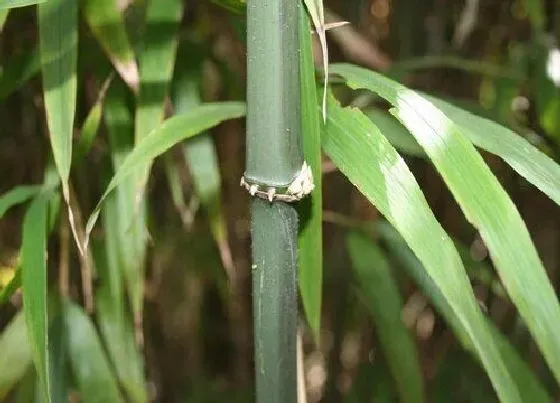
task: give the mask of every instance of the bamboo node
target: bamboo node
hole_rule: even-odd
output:
[[[248,191],[251,196],[267,200],[272,203],[275,200],[289,203],[296,202],[301,200],[312,192],[314,188],[312,171],[309,165],[305,162],[304,162],[301,169],[290,184],[285,187],[276,187],[253,183],[250,183],[243,175],[239,184]]]

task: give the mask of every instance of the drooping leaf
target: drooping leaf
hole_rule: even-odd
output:
[[[303,138],[302,139],[303,152],[305,160],[312,170],[314,186],[312,193],[298,205],[298,211],[300,215],[300,229],[298,238],[299,286],[305,314],[317,342],[319,342],[321,314],[323,257],[322,242],[322,161],[320,137],[321,123],[320,116],[317,111],[317,88],[315,80],[315,71],[313,63],[310,26],[305,11],[300,9],[300,40],[301,112]]]
[[[21,7],[38,4],[46,2],[48,0],[0,0],[0,10]]]
[[[424,402],[423,381],[416,347],[410,333],[401,319],[403,304],[396,281],[393,277],[388,263],[381,250],[372,240],[357,232],[351,232],[347,238],[347,245],[359,291],[365,304],[373,317],[375,326],[388,366],[397,386],[401,402]]]
[[[485,368],[501,399],[510,402],[520,402],[519,392],[501,358],[491,335],[485,325],[484,318],[478,306],[463,265],[451,240],[434,217],[416,181],[403,160],[371,121],[358,110],[343,109],[334,101],[330,101],[327,129],[322,138],[323,148],[343,174],[355,185],[398,230],[424,265],[431,278],[435,281],[459,320],[467,330],[475,348],[480,353]]]
[[[511,130],[492,121],[472,114],[438,98],[425,96],[457,125],[461,132],[476,146],[500,157],[518,173],[560,205],[560,165],[544,154],[522,137]]]
[[[433,104],[417,93],[383,76],[355,66],[341,64],[333,67],[333,71],[344,77],[352,88],[369,89],[384,98],[394,106],[393,113],[413,134],[431,160],[451,191],[466,217],[479,231],[488,249],[507,291],[533,335],[556,379],[560,382],[560,340],[557,336],[557,331],[560,327],[560,304],[523,221],[515,206],[481,157],[458,126]]]
[[[98,337],[97,331],[87,315],[80,307],[68,301],[64,305],[63,311],[66,330],[66,339],[68,343],[68,353],[74,377],[82,401],[86,403],[119,402],[123,401],[113,374]]]
[[[68,203],[69,196],[68,183],[72,153],[72,144],[73,128],[76,105],[77,80],[76,75],[78,35],[78,3],[74,0],[50,0],[38,6],[38,16],[40,36],[40,52],[46,114],[54,160],[62,182],[65,199]]]
[[[386,243],[392,255],[397,259],[423,292],[430,300],[436,309],[445,319],[465,349],[469,351],[482,362],[481,354],[485,354],[476,349],[469,334],[468,330],[459,319],[438,286],[418,259],[406,244],[404,240],[392,226],[384,222],[379,222],[377,226],[377,232],[382,240]],[[490,320],[486,319],[486,325],[497,345],[502,359],[508,368],[516,384],[520,385],[519,390],[523,402],[547,402],[552,401],[546,390],[535,375],[507,339]]]
[[[47,291],[46,255],[47,227],[47,211],[48,199],[45,193],[40,193],[34,199],[24,217],[21,254],[23,299],[23,308],[27,325],[28,336],[40,386],[41,394],[45,402],[50,402],[49,367],[47,350],[48,346]]]
[[[382,134],[386,137],[393,147],[405,154],[417,157],[426,157],[426,154],[414,138],[406,128],[391,115],[378,109],[369,109],[364,112],[380,130]]]
[[[8,64],[1,69],[0,74],[0,101],[3,100],[13,92],[19,89],[26,82],[37,74],[39,73],[41,65],[39,51],[37,47],[33,49],[11,57]]]
[[[0,370],[0,400],[4,401],[5,397],[24,376],[32,364],[32,353],[30,344],[28,338],[24,313],[20,310],[6,327],[0,335]]]
[[[208,103],[192,109],[184,114],[175,116],[167,120],[156,129],[134,148],[124,160],[112,179],[89,219],[86,227],[88,236],[93,228],[98,217],[101,205],[109,193],[128,176],[140,167],[145,166],[174,145],[184,140],[212,127],[225,120],[245,116],[245,107],[243,103],[237,102],[224,102],[222,103]]]
[[[34,197],[40,190],[42,186],[36,185],[22,185],[16,187],[9,191],[3,194],[0,198],[0,219],[3,217],[7,210],[14,206],[25,202]]]
[[[139,75],[134,53],[128,37],[122,15],[118,7],[119,2],[114,0],[88,0],[84,2],[83,11],[86,21],[96,38],[123,80],[132,89],[137,91],[139,83]]]

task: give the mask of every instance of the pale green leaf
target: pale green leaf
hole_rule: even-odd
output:
[[[32,198],[41,190],[41,186],[37,185],[22,185],[16,187],[9,191],[3,194],[0,198],[0,220],[8,210],[12,207],[19,204],[23,203]]]
[[[557,335],[560,324],[560,305],[524,223],[515,206],[481,157],[458,126],[426,99],[417,93],[379,74],[352,65],[335,65],[332,70],[344,77],[352,88],[370,89],[394,105],[394,113],[415,137],[431,160],[451,191],[466,217],[478,230],[488,249],[507,291],[533,335],[556,379],[560,382],[560,339]]]
[[[112,179],[89,219],[86,228],[88,236],[93,228],[97,219],[101,205],[109,193],[128,176],[141,167],[145,166],[174,145],[182,141],[214,126],[225,120],[245,116],[245,107],[243,103],[237,102],[224,102],[222,103],[208,103],[192,109],[184,114],[175,116],[167,120],[139,143],[124,160]]]
[[[0,335],[0,374],[0,400],[3,401],[8,393],[25,375],[32,363],[32,353],[30,344],[28,338],[25,319],[23,311],[19,311],[6,327]]]
[[[482,357],[484,366],[496,390],[503,401],[512,402],[520,402],[519,392],[501,358],[491,335],[488,331],[461,261],[452,241],[434,217],[416,181],[403,160],[371,121],[358,110],[343,109],[333,100],[329,105],[329,113],[327,129],[322,138],[323,148],[340,170],[376,207],[397,229],[425,266],[430,276],[438,285],[458,319],[467,330],[476,350]]]
[[[97,330],[84,311],[78,306],[70,302],[65,302],[64,309],[64,317],[69,358],[81,400],[85,403],[123,402],[116,382],[97,334]]]
[[[69,196],[68,183],[72,154],[72,144],[73,128],[76,104],[77,80],[76,76],[78,35],[78,2],[74,0],[51,0],[38,6],[41,65],[42,71],[45,106],[52,150],[56,166],[60,176],[66,201],[68,202]]]
[[[43,3],[47,1],[48,0],[0,0],[0,10],[21,7]]]
[[[364,111],[364,112],[380,130],[382,134],[386,137],[393,147],[405,154],[417,157],[427,157],[424,151],[406,128],[397,120],[389,114],[378,109],[369,109]]]
[[[303,153],[306,162],[311,168],[313,176],[314,188],[310,196],[304,199],[297,207],[300,215],[300,227],[298,239],[299,279],[299,286],[305,314],[317,342],[319,342],[321,323],[321,314],[323,263],[322,236],[322,161],[320,137],[321,121],[317,108],[317,91],[312,52],[310,26],[305,11],[300,9],[300,49],[301,100],[302,138]]]
[[[465,349],[469,351],[481,361],[483,352],[477,351],[467,329],[459,319],[441,291],[422,264],[406,244],[402,238],[392,226],[384,222],[379,222],[376,228],[381,240],[386,243],[392,256],[396,257],[408,274],[412,277],[423,292],[430,300],[436,309],[445,319],[454,332]],[[497,345],[502,359],[508,368],[516,384],[520,385],[519,389],[523,402],[550,402],[551,398],[531,369],[523,360],[507,339],[490,320],[486,319],[486,325]]]
[[[139,82],[139,75],[134,53],[128,37],[122,15],[118,7],[118,1],[114,0],[87,0],[83,2],[83,11],[85,19],[95,37],[109,58],[123,80],[133,90],[137,91]]]
[[[457,125],[461,132],[476,146],[500,157],[518,173],[560,205],[560,166],[550,158],[541,152],[521,136],[509,129],[485,118],[477,116],[440,99],[429,96],[425,96]]]
[[[401,402],[424,402],[424,397],[423,379],[418,358],[418,353],[411,334],[401,319],[403,304],[399,290],[388,263],[380,248],[364,235],[358,232],[351,232],[347,238],[347,245],[359,291],[364,303],[373,316],[376,331],[386,360],[397,387]]]
[[[48,199],[45,193],[40,193],[34,199],[24,216],[21,254],[23,299],[23,307],[27,326],[28,336],[36,369],[38,375],[41,394],[45,402],[50,402],[49,381],[49,369],[47,349],[48,344],[47,319],[47,275],[46,271],[47,235],[47,213]]]
[[[6,303],[9,299],[21,286],[21,270],[22,269],[18,268],[15,273],[15,274],[8,284],[4,287],[0,289],[0,306]]]

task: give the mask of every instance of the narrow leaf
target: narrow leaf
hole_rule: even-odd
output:
[[[513,131],[485,118],[474,115],[445,101],[431,96],[425,96],[429,100],[457,125],[463,135],[476,146],[500,157],[518,173],[560,205],[560,165],[544,154],[522,137]]]
[[[304,159],[311,168],[313,176],[314,188],[310,196],[304,199],[298,207],[300,218],[300,229],[298,238],[299,286],[306,317],[315,337],[316,342],[319,342],[321,315],[323,261],[322,236],[322,162],[320,132],[321,128],[321,121],[317,109],[317,88],[315,80],[315,71],[313,63],[310,26],[305,11],[301,8],[299,21],[300,39],[301,111]]]
[[[360,293],[373,317],[377,333],[390,371],[396,383],[401,402],[424,402],[423,380],[418,359],[418,353],[412,337],[401,318],[403,306],[397,283],[393,277],[388,263],[379,247],[374,244],[372,240],[357,232],[351,232],[347,238],[347,246]]]
[[[4,215],[10,208],[14,206],[25,202],[34,197],[40,190],[42,186],[34,185],[22,185],[16,187],[9,191],[3,194],[0,198],[0,220]]]
[[[45,402],[50,402],[48,361],[47,356],[48,337],[47,328],[48,323],[47,316],[47,275],[46,271],[47,209],[48,197],[42,192],[32,202],[25,216],[23,224],[22,246],[21,250],[22,268],[23,306],[27,326],[28,336],[38,377],[42,396]]]
[[[378,109],[369,109],[364,112],[380,130],[382,134],[386,137],[393,147],[405,154],[417,157],[427,157],[424,151],[415,139],[406,128],[391,115]]]
[[[112,179],[89,219],[86,228],[86,243],[98,217],[101,204],[110,192],[129,175],[139,168],[145,166],[174,145],[182,141],[214,126],[225,120],[242,117],[245,113],[244,104],[239,102],[225,102],[223,103],[208,103],[192,109],[188,112],[168,119],[136,146],[123,162]]]
[[[138,69],[133,50],[128,37],[122,15],[118,7],[119,2],[115,0],[88,0],[84,2],[83,12],[85,19],[95,37],[109,58],[123,80],[134,91],[138,91],[139,77]]]
[[[47,1],[48,0],[0,0],[0,10],[7,9],[22,7],[32,5],[43,3]]]
[[[438,286],[430,276],[422,264],[406,244],[403,239],[393,227],[387,223],[381,221],[377,226],[377,232],[382,240],[387,244],[392,256],[396,257],[408,274],[412,277],[423,292],[431,301],[435,308],[445,319],[457,336],[464,348],[472,353],[480,361],[484,360],[480,354],[485,352],[477,351],[468,330],[456,315]],[[486,319],[486,325],[497,345],[502,358],[519,388],[523,402],[548,402],[552,400],[529,366],[523,360],[507,339],[490,320]]]
[[[3,402],[7,395],[24,376],[32,364],[32,353],[30,344],[28,338],[24,313],[20,310],[6,327],[0,335],[0,370],[0,400]]]
[[[484,324],[484,318],[478,306],[464,268],[457,252],[451,240],[434,217],[416,181],[403,160],[371,121],[358,110],[343,109],[333,100],[329,105],[330,110],[327,129],[322,138],[323,147],[332,160],[349,179],[397,229],[415,253],[424,264],[430,276],[437,284],[458,318],[468,331],[477,351],[481,354],[485,368],[502,401],[520,402],[519,394],[490,334]]]
[[[560,383],[560,338],[556,337],[560,325],[560,305],[524,223],[515,206],[481,157],[463,134],[460,127],[455,124],[430,102],[415,92],[378,74],[350,65],[338,65],[332,69],[346,79],[351,87],[369,89],[387,100],[395,107],[394,113],[417,139],[450,189],[466,217],[480,232],[494,262],[506,289],[534,337],[555,377]]]
[[[21,269],[17,269],[13,277],[6,286],[0,289],[0,306],[6,303],[9,299],[21,286]]]
[[[106,357],[93,324],[83,310],[78,306],[70,302],[66,302],[64,308],[64,317],[66,329],[66,336],[68,344],[69,357],[80,396],[82,401],[86,403],[119,402],[123,401]]]

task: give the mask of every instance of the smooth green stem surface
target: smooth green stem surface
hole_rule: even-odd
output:
[[[297,262],[297,215],[295,209],[290,205],[279,202],[274,204],[255,198],[252,202],[252,220],[253,285],[255,345],[256,385],[258,403],[271,402],[297,403],[296,333],[297,329],[297,290],[295,269]]]
[[[289,185],[301,169],[303,162],[301,142],[299,52],[298,21],[300,2],[295,0],[247,0],[247,62],[248,76],[247,99],[247,166],[245,177],[249,183],[261,186],[265,189],[272,187],[283,187]],[[254,312],[256,385],[257,403],[297,403],[297,355],[296,351],[297,305],[296,271],[297,267],[297,213],[293,206],[275,200],[271,202],[254,198],[252,204],[253,300]]]

